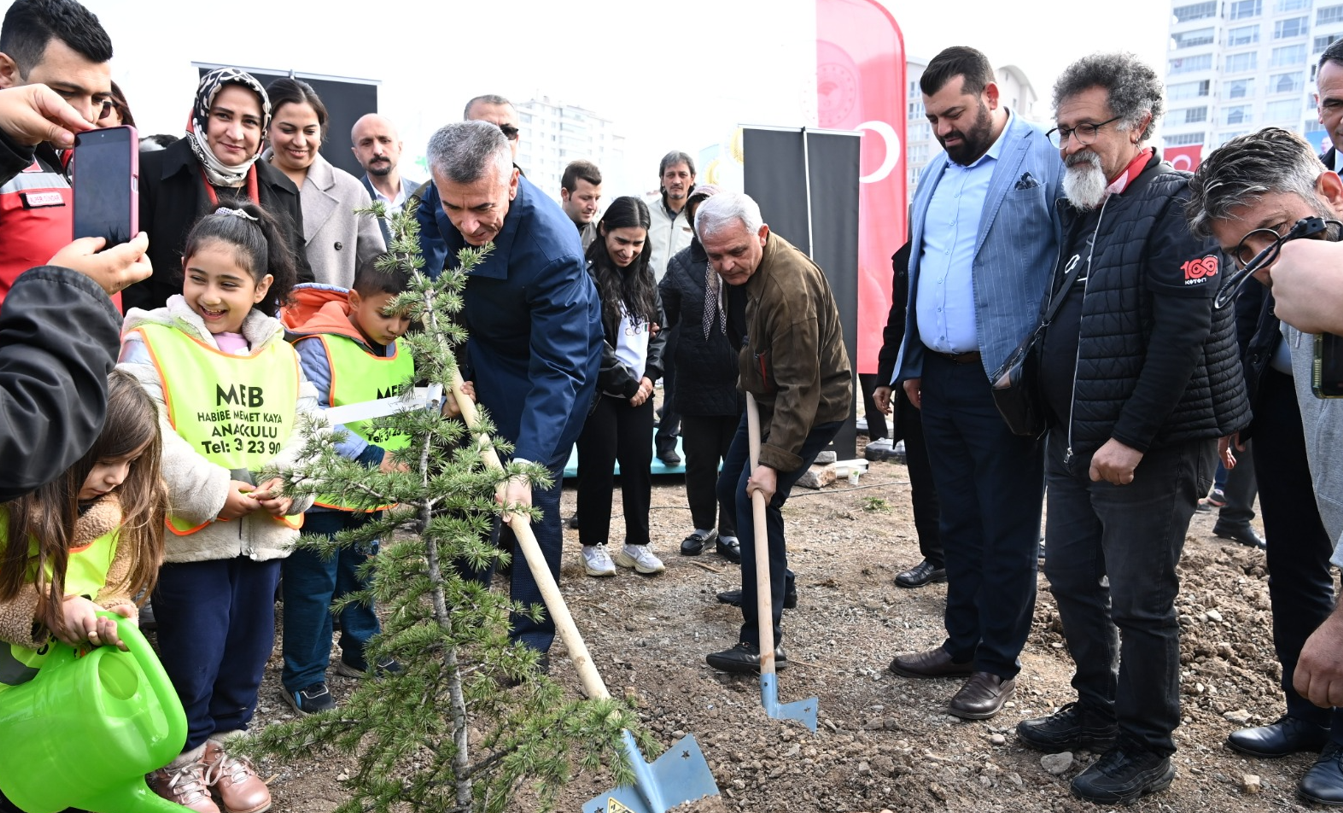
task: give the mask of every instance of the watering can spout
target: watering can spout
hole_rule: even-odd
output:
[[[125,786],[110,790],[94,798],[81,800],[77,804],[82,809],[99,813],[182,813],[188,809],[159,796],[146,785],[143,779],[130,780]]]

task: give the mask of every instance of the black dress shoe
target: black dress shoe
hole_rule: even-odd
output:
[[[794,578],[786,577],[783,604],[784,609],[794,609],[797,605],[797,595]],[[722,603],[737,607],[741,607],[743,592],[739,589],[717,593],[717,600]]]
[[[707,535],[693,532],[684,539],[680,545],[680,554],[686,556],[697,556],[702,553],[706,545],[713,541],[716,541],[718,535],[716,530],[711,530]]]
[[[959,677],[968,677],[974,674],[973,662],[960,663],[953,661],[952,657],[943,647],[939,646],[934,649],[922,652],[901,654],[896,656],[888,667],[890,671],[898,675],[913,678]]]
[[[566,520],[566,526],[570,529],[576,530],[580,528],[578,514],[576,513]]]
[[[740,642],[730,649],[706,655],[706,661],[711,667],[725,672],[747,674],[757,674],[760,670],[760,659],[758,645],[746,642]],[[788,659],[780,645],[775,650],[775,670],[780,671],[788,667]]]
[[[916,588],[924,586],[932,582],[946,582],[946,572],[944,567],[936,567],[925,559],[917,565],[910,569],[899,574],[895,577],[895,584],[900,587],[907,588]]]
[[[1079,798],[1098,804],[1130,804],[1145,795],[1167,789],[1176,774],[1176,769],[1169,758],[1155,753],[1134,742],[1122,739],[1097,761],[1072,780],[1071,789]]]
[[[1218,522],[1214,526],[1213,532],[1215,536],[1234,541],[1239,544],[1262,549],[1266,547],[1266,543],[1257,533],[1249,523],[1233,525]]]
[[[674,442],[672,445],[658,450],[657,457],[665,466],[674,468],[682,463],[682,457],[677,453]]]
[[[1239,730],[1228,735],[1227,746],[1237,752],[1261,758],[1277,758],[1300,752],[1320,752],[1328,742],[1329,727],[1286,715],[1270,725]]]
[[[1071,702],[1052,714],[1019,722],[1016,729],[1018,738],[1023,744],[1037,750],[1052,753],[1085,749],[1097,753],[1104,753],[1114,746],[1118,732],[1118,726],[1113,717],[1079,702]]]
[[[735,537],[731,537],[729,541],[725,541],[721,535],[715,540],[715,549],[718,554],[734,564],[741,564],[741,555],[739,542]]]
[[[1298,793],[1308,801],[1318,804],[1332,806],[1343,806],[1343,746],[1329,741],[1311,769],[1303,776],[1298,785]]]
[[[948,713],[963,719],[978,720],[990,718],[998,713],[1005,702],[1013,696],[1016,682],[1013,678],[1004,678],[988,672],[974,672],[948,704]]]

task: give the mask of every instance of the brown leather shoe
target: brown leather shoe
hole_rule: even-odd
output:
[[[889,670],[898,675],[913,678],[959,677],[969,677],[974,671],[972,662],[958,663],[954,662],[951,656],[942,646],[924,652],[899,654],[895,657],[889,666]]]
[[[171,765],[152,772],[146,778],[147,782],[157,795],[196,813],[221,813],[211,796],[204,775],[207,767],[198,759],[179,765]]]
[[[1015,679],[1005,679],[989,672],[974,672],[949,703],[948,712],[963,719],[977,720],[990,718],[998,713],[1005,702],[1014,695]]]
[[[206,767],[205,781],[218,791],[226,813],[263,813],[271,808],[272,802],[268,787],[257,774],[250,760],[244,757],[230,756],[220,742],[212,739],[207,742],[203,761]]]

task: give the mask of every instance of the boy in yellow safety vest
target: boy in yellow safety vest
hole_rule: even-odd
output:
[[[321,409],[397,395],[414,381],[414,363],[401,338],[411,323],[406,313],[387,312],[390,304],[407,288],[408,276],[398,270],[378,270],[374,256],[358,267],[352,290],[317,284],[298,285],[294,292],[296,304],[286,315],[304,374],[317,390]],[[332,601],[368,586],[356,573],[372,551],[344,548],[328,560],[313,550],[298,549],[283,563],[282,584],[284,607],[282,684],[286,701],[302,715],[335,707],[324,677],[330,658],[333,622]],[[373,604],[350,603],[339,613],[341,656],[335,671],[350,678],[364,675],[370,667],[363,652],[369,639],[380,630]],[[367,421],[343,425],[345,437],[335,445],[344,458],[387,471],[393,466],[392,453],[406,444],[405,437],[385,434]],[[360,526],[377,512],[341,504],[337,498],[319,496],[305,518],[305,532],[332,537],[341,530]],[[380,670],[396,670],[400,666],[392,662],[375,665]]]

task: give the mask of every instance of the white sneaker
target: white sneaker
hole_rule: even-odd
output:
[[[607,577],[616,575],[616,569],[604,545],[582,546],[582,554],[587,575],[594,577]]]
[[[665,572],[665,564],[652,553],[650,547],[646,545],[625,545],[615,559],[615,563],[622,567],[635,569],[639,573],[649,575]]]

